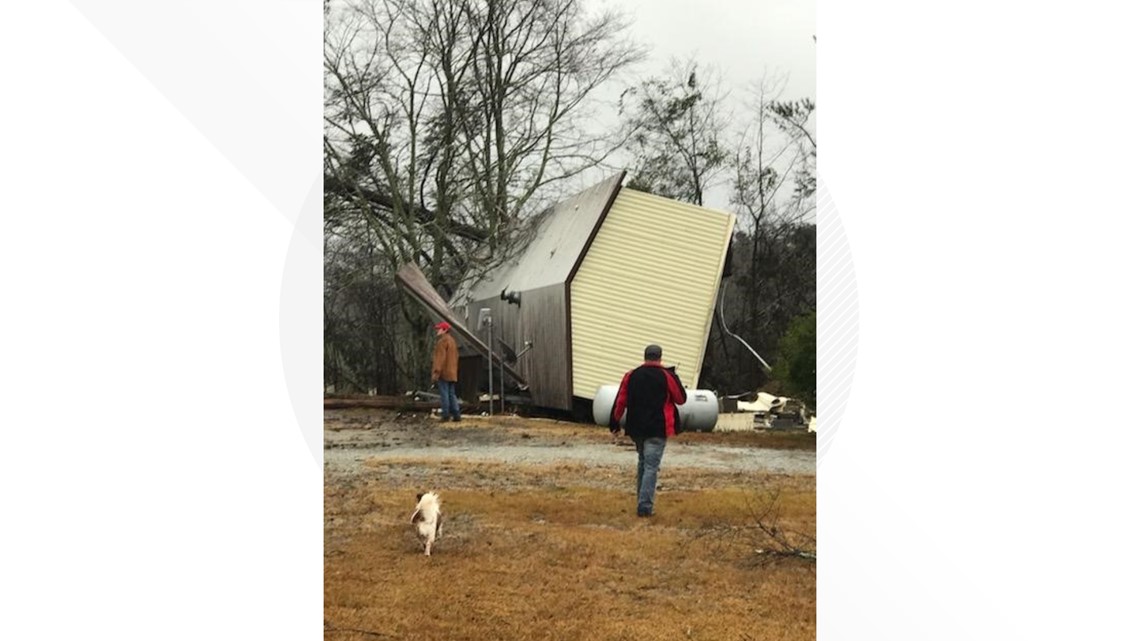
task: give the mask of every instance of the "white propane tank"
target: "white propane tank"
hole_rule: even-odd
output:
[[[687,399],[685,404],[679,406],[680,420],[680,431],[712,431],[716,425],[719,409],[715,393],[709,390],[686,390]],[[595,423],[602,426],[608,426],[610,413],[616,400],[619,385],[604,385],[599,387],[594,397],[592,409]],[[623,415],[621,422],[623,426],[625,418]]]
[[[687,390],[687,402],[679,407],[682,431],[696,431],[709,432],[713,431],[716,425],[719,413],[719,405],[715,393],[710,390]]]
[[[592,409],[596,425],[609,426],[609,415],[616,400],[619,385],[603,385],[598,388],[594,396]],[[624,425],[624,417],[622,417],[622,422]]]

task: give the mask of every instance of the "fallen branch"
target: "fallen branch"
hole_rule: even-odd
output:
[[[784,551],[763,549],[757,549],[753,552],[758,555],[779,556],[796,557],[814,561],[816,560],[816,554],[812,552],[808,552],[799,550]]]
[[[794,558],[814,563],[817,558],[815,537],[798,531],[784,529],[782,525],[782,514],[777,504],[780,493],[780,487],[770,492],[762,505],[758,509],[754,503],[749,502],[748,521],[742,525],[720,524],[709,527],[694,535],[692,540],[711,539],[714,545],[729,547],[742,537],[748,541],[754,555],[770,560],[781,558]]]
[[[366,408],[393,409],[411,411],[430,411],[436,409],[440,406],[438,401],[418,401],[410,396],[332,396],[324,398],[324,409]],[[461,408],[469,408],[471,404],[460,402]]]

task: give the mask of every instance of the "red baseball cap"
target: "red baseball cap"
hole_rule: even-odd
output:
[[[442,321],[435,324],[434,327],[436,329],[441,329],[445,331],[449,331],[451,327],[447,321]]]

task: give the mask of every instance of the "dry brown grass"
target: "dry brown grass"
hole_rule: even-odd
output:
[[[616,469],[571,465],[529,466],[473,464],[457,460],[430,463],[444,482],[431,489],[400,482],[400,470],[426,464],[410,460],[372,465],[362,479],[335,483],[326,488],[326,568],[325,601],[327,639],[489,640],[494,639],[577,640],[623,639],[628,640],[702,639],[721,641],[815,638],[815,576],[812,564],[791,559],[760,566],[745,539],[727,537],[714,546],[698,535],[715,527],[746,524],[750,507],[776,487],[786,526],[815,532],[815,484],[813,476],[736,476],[684,469],[663,470],[655,518],[647,520],[634,517],[633,466]],[[408,523],[417,491],[439,489],[446,514],[443,535],[430,558],[423,556]]]

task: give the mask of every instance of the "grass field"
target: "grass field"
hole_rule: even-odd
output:
[[[765,508],[783,531],[815,536],[815,477],[669,467],[669,450],[665,455],[657,500],[657,517],[636,519],[633,490],[636,456],[632,451],[627,465],[470,463],[458,449],[453,457],[422,461],[362,454],[358,471],[326,476],[325,517],[325,639],[486,640],[490,639],[631,640],[701,639],[720,641],[815,638],[815,562],[755,553],[767,542],[754,527]],[[430,557],[424,557],[409,523],[417,491],[439,490],[445,515],[443,534]],[[683,436],[696,448],[704,441],[754,447],[765,437],[715,433]],[[567,426],[543,432],[523,426],[529,440],[565,442]],[[783,447],[805,447],[804,437],[780,436]],[[586,440],[609,437],[590,430]],[[368,429],[386,429],[381,419]]]

